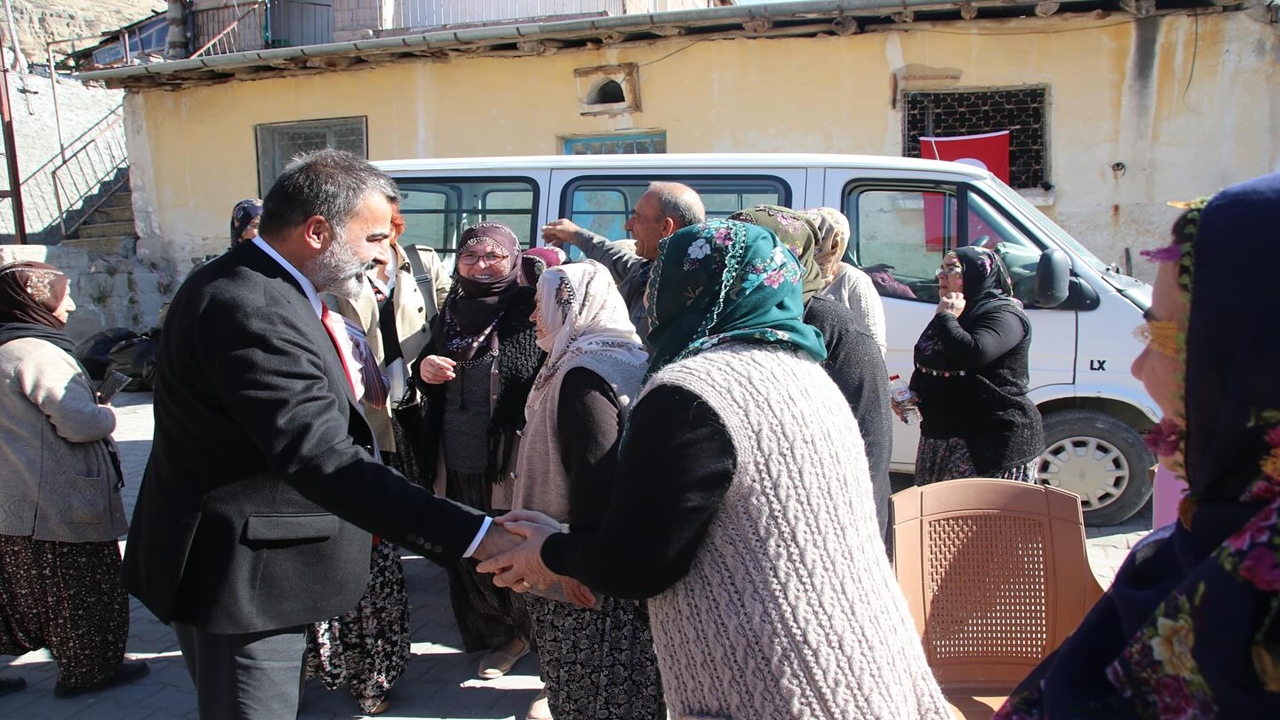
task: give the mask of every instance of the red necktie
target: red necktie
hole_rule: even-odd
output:
[[[351,348],[351,343],[346,330],[345,324],[341,316],[331,312],[327,306],[322,305],[321,320],[338,354],[351,389],[357,401],[361,398],[363,392],[358,373],[359,365],[356,361]]]

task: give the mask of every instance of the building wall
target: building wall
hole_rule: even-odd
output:
[[[668,152],[831,152],[899,155],[902,143],[902,118],[894,92],[915,87],[975,89],[1036,84],[1050,86],[1049,179],[1055,189],[1039,198],[1044,210],[1108,262],[1124,263],[1126,252],[1163,244],[1176,211],[1166,206],[1280,168],[1280,46],[1274,29],[1237,13],[1199,17],[1175,16],[1137,21],[1123,14],[1093,23],[1059,18],[954,23],[841,37],[725,40],[570,52],[528,58],[459,60],[395,65],[370,70],[255,81],[132,95],[126,106],[132,158],[151,157],[150,170],[133,173],[142,255],[164,260],[181,273],[191,266],[189,258],[222,250],[231,205],[256,193],[255,124],[367,114],[369,155],[374,159],[495,155],[556,154],[560,136],[658,128],[666,131]],[[642,110],[629,115],[584,117],[578,114],[574,69],[625,62],[640,64]],[[1152,272],[1138,259],[1134,272],[1149,278]]]

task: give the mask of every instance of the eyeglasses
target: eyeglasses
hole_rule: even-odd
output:
[[[476,254],[468,253],[458,255],[458,260],[461,264],[468,265],[474,265],[482,261],[487,265],[494,265],[499,263],[508,259],[508,255],[493,253],[489,253],[481,256]]]
[[[948,276],[958,276],[963,274],[963,268],[959,265],[942,265],[936,274],[939,277]]]

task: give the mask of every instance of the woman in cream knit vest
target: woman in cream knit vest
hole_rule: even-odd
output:
[[[819,332],[801,322],[801,271],[793,255],[767,229],[733,221],[714,221],[680,230],[664,241],[647,291],[653,355],[648,380],[627,422],[612,501],[598,529],[558,533],[559,525],[535,513],[517,512],[504,518],[510,529],[531,538],[523,547],[482,564],[481,570],[498,572],[494,582],[523,591],[550,584],[559,575],[575,578],[602,595],[649,599],[654,638],[668,704],[675,718],[711,717],[738,720],[806,720],[952,717],[927,664],[882,546],[872,502],[863,443],[846,401],[818,363],[826,356]]]

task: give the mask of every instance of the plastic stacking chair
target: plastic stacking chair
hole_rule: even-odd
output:
[[[1037,664],[1063,642],[1103,593],[1088,564],[1081,507],[1077,495],[1051,487],[996,479],[964,479],[908,489],[893,495],[895,571],[921,636],[928,661],[959,718],[989,718],[1004,698]]]

